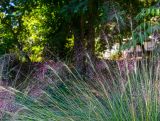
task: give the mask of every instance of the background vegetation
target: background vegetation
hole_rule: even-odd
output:
[[[9,0],[2,0],[0,3],[0,44],[0,51],[1,55],[8,53],[16,53],[19,57],[23,58],[27,61],[38,62],[43,60],[50,55],[64,59],[67,58],[74,58],[75,62],[79,65],[83,59],[84,53],[88,53],[91,57],[97,53],[103,52],[107,48],[111,48],[114,42],[119,42],[122,46],[123,39],[132,37],[132,41],[130,43],[134,44],[145,41],[150,36],[154,33],[159,31],[159,2],[156,0],[149,0],[145,1],[141,0],[133,0],[135,1],[127,0],[119,0],[109,1],[101,0],[97,1],[89,0],[73,0],[69,1],[65,0],[60,1],[56,0],[45,1],[43,0],[33,0],[29,1],[19,0],[15,1]]]

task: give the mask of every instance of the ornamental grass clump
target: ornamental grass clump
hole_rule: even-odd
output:
[[[128,68],[126,68],[126,74],[125,78],[121,76],[120,69],[117,65],[117,69],[120,72],[116,71],[112,72],[112,68],[106,63],[107,69],[111,76],[113,76],[112,74],[116,73],[113,78],[112,79],[112,86],[105,77],[103,81],[90,79],[87,77],[81,76],[76,70],[72,69],[72,72],[67,65],[66,68],[70,74],[67,79],[62,78],[52,69],[59,79],[59,83],[56,85],[51,83],[43,89],[43,94],[36,98],[30,96],[23,92],[17,91],[15,99],[17,103],[23,106],[22,110],[16,112],[12,116],[12,120],[21,121],[84,121],[158,121],[160,118],[160,64],[157,58],[149,61],[143,60],[135,63],[134,70],[130,72]],[[94,73],[98,75],[99,71]],[[128,65],[124,67],[129,67]]]

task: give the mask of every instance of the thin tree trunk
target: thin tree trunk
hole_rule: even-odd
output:
[[[85,72],[85,54],[84,49],[83,38],[81,38],[81,36],[80,32],[76,31],[74,33],[75,38],[74,43],[74,57],[75,67],[80,74],[84,74]]]
[[[84,33],[83,28],[84,30],[84,24],[83,15],[78,16],[80,17],[75,17],[73,23],[72,28],[73,26],[74,38],[74,61],[75,67],[80,74],[85,74],[85,69],[86,71],[85,66],[85,44]]]
[[[88,76],[92,76],[93,72],[92,66],[90,65],[94,65],[95,61],[95,31],[94,26],[95,22],[94,24],[96,18],[94,17],[96,17],[97,7],[97,2],[96,2],[93,0],[89,0],[88,7],[89,11],[88,22],[88,26],[87,41],[87,47],[86,51],[87,49],[88,59],[87,57],[88,61],[86,72]]]

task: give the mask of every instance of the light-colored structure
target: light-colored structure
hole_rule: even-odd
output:
[[[126,58],[139,57],[143,57],[143,53],[148,52],[152,52],[156,47],[157,43],[159,43],[160,41],[160,34],[156,34],[156,35],[149,36],[148,40],[142,43],[144,44],[140,45],[136,45],[134,48],[133,46],[130,48],[123,51],[122,52],[122,58]],[[111,50],[106,50],[103,57],[105,58],[103,59],[109,59],[109,57],[119,51],[119,47],[120,47],[119,43],[115,43],[112,48]],[[131,41],[131,38],[127,39],[124,39],[124,41],[128,40]]]

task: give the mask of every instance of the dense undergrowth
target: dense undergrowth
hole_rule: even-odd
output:
[[[97,70],[92,65],[94,71],[94,75],[102,75],[106,73],[108,78],[96,78],[96,76],[92,79],[88,77],[82,76],[74,69],[70,69],[67,65],[64,64],[65,70],[67,70],[67,75],[62,75],[54,68],[49,65],[47,66],[49,70],[46,75],[51,82],[47,82],[47,80],[43,80],[43,83],[33,83],[31,84],[33,88],[27,88],[20,91],[14,89],[10,89],[14,96],[14,103],[17,107],[16,111],[11,111],[11,112],[4,110],[5,115],[3,115],[2,120],[29,121],[159,121],[160,115],[160,92],[159,88],[160,84],[160,65],[159,58],[156,57],[150,60],[145,59],[135,63],[134,67],[132,67],[132,71],[127,68],[123,71],[125,71],[123,75],[120,66],[115,69],[108,65],[108,63],[103,63],[106,67],[103,73]],[[126,61],[124,67],[130,67]],[[29,81],[35,82],[34,77]]]

